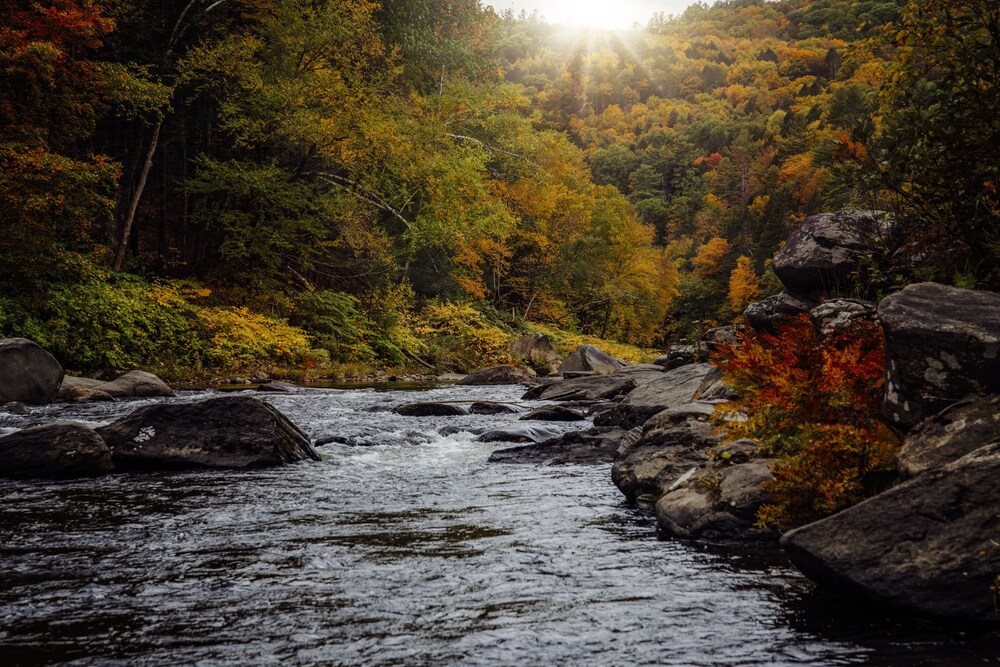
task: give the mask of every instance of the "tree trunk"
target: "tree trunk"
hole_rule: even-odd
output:
[[[133,224],[139,202],[146,183],[147,178],[152,165],[152,161],[157,147],[159,135],[163,123],[160,119],[155,126],[140,177],[130,203],[129,209],[121,227],[113,264],[113,268],[116,272],[121,270],[131,234]]]

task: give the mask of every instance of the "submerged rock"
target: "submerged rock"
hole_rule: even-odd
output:
[[[260,392],[285,393],[298,389],[294,384],[284,381],[271,381],[260,385],[255,389]]]
[[[19,479],[40,478],[69,478],[102,475],[112,471],[114,467],[109,447],[98,433],[80,424],[69,422],[57,422],[49,424],[31,427],[0,438],[0,477]]]
[[[941,468],[928,470],[904,483],[830,517],[786,533],[781,540],[793,563],[814,581],[842,593],[933,616],[1000,623],[992,587],[1000,570],[1000,486],[1000,443],[993,443]]]
[[[951,404],[972,394],[1000,394],[1000,293],[968,290],[931,283],[912,284],[880,301],[877,313],[885,331],[887,378],[883,415],[895,425],[907,430]]]
[[[224,396],[194,403],[152,405],[143,408],[97,431],[108,442],[117,469],[154,470],[215,467],[234,468],[270,467],[305,459],[320,460],[307,437],[276,408],[255,398],[247,396]]]
[[[30,340],[21,338],[0,339],[0,404],[14,402],[37,404],[52,402],[56,396],[64,375],[64,370],[57,360],[48,352]]]

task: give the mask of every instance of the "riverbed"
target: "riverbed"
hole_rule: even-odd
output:
[[[894,618],[826,596],[791,567],[778,551],[656,540],[654,520],[628,506],[610,481],[609,466],[524,466],[486,463],[490,452],[509,445],[477,443],[471,431],[515,425],[518,416],[400,417],[390,408],[412,400],[490,400],[532,406],[519,400],[522,387],[444,387],[414,391],[381,388],[315,389],[263,396],[314,439],[338,436],[350,442],[319,447],[324,460],[265,470],[112,475],[88,481],[0,483],[0,664],[175,665],[321,664],[328,665],[958,665],[998,662],[996,635],[967,635],[923,621]],[[0,415],[0,431],[63,417],[102,425],[152,400],[36,408],[27,416]],[[170,401],[201,400],[206,393],[185,392]],[[581,423],[544,424],[574,431]]]

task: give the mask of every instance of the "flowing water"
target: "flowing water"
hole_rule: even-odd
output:
[[[503,445],[477,443],[467,430],[511,426],[517,416],[400,417],[388,410],[414,400],[490,400],[518,402],[519,387],[441,387],[421,392],[317,389],[266,397],[312,437],[343,436],[353,443],[320,447],[324,460],[259,471],[124,474],[71,482],[0,482],[0,665],[71,663],[81,665],[291,664],[354,665],[961,665],[997,662],[996,635],[968,636],[911,620],[886,618],[821,594],[774,551],[753,552],[655,539],[652,519],[628,507],[610,481],[608,466],[526,466],[487,464],[488,454]],[[28,417],[0,416],[0,432],[59,417],[101,425],[150,401],[34,408]],[[200,400],[206,394],[186,393],[173,401]],[[581,428],[578,423],[550,425],[562,430]]]

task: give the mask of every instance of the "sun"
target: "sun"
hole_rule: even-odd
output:
[[[560,17],[561,21],[572,27],[600,29],[611,29],[617,30],[630,28],[636,18],[628,12],[623,10],[622,3],[606,0],[559,0],[553,9],[552,14]]]

